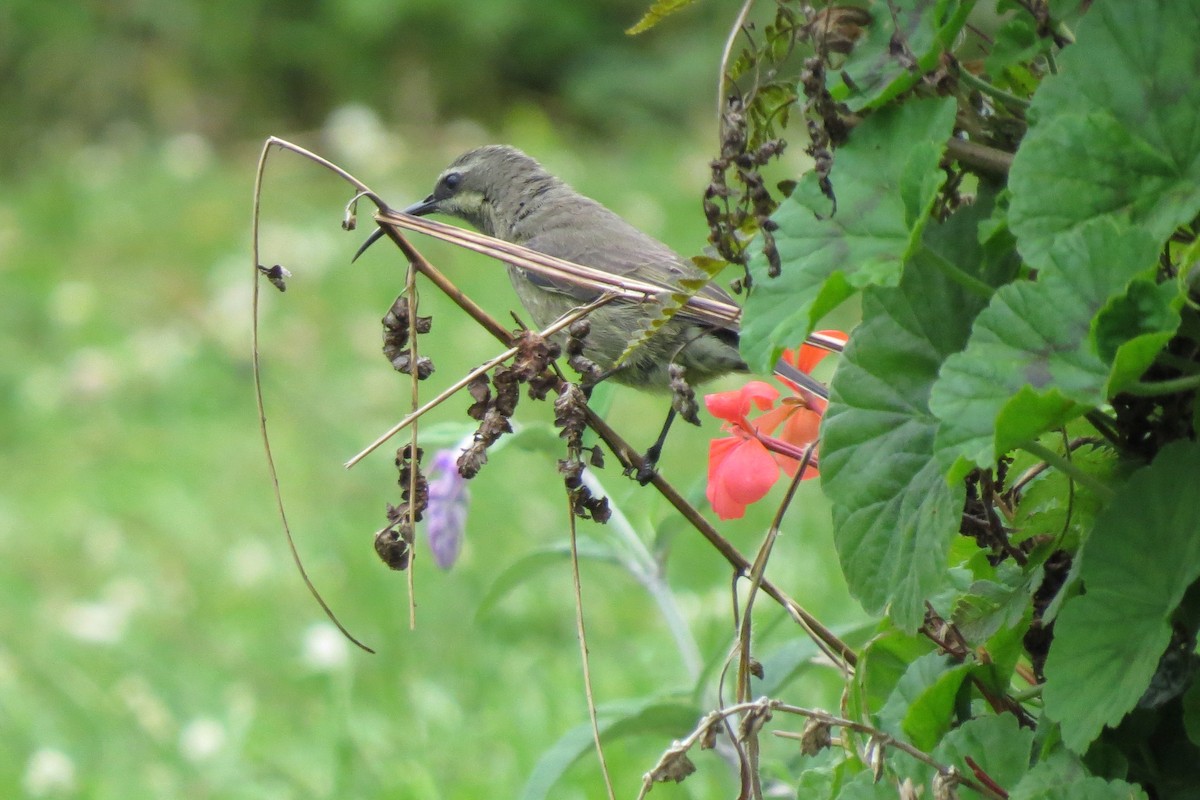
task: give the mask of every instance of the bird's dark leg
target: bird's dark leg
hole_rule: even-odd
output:
[[[662,450],[664,443],[677,412],[672,405],[669,411],[660,433],[654,443],[648,448],[636,473],[636,480],[643,486],[651,481],[656,471],[656,466]]]

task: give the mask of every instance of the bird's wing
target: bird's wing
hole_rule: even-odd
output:
[[[624,231],[598,232],[557,228],[534,237],[523,243],[531,249],[619,276],[627,276],[650,282],[677,287],[682,279],[705,278],[703,271],[657,240],[630,227]],[[589,302],[598,296],[595,291],[556,277],[526,273],[525,277],[540,288],[569,296],[581,303]],[[708,282],[695,295],[724,303],[736,304],[730,295],[714,282]],[[711,324],[711,320],[694,315],[685,308],[678,312],[679,316]]]

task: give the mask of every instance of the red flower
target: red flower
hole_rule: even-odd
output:
[[[820,421],[826,406],[825,398],[778,374],[776,378],[792,392],[775,405],[781,391],[762,381],[751,381],[739,390],[710,394],[705,397],[705,404],[711,414],[725,421],[721,430],[732,435],[710,441],[707,498],[720,519],[740,518],[748,505],[764,497],[783,472],[794,478],[807,451],[814,448],[802,480],[817,476],[815,449]],[[805,344],[798,351],[784,351],[783,360],[807,375],[827,354],[828,350]],[[845,341],[846,334],[836,331],[822,331],[825,336]],[[752,422],[748,417],[752,406],[763,412]]]

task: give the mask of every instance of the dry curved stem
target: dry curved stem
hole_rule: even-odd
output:
[[[314,585],[303,564],[290,529],[282,497],[278,475],[269,438],[261,379],[259,337],[259,291],[261,279],[259,253],[259,229],[262,183],[269,151],[273,145],[281,145],[282,141],[272,137],[264,144],[258,164],[254,186],[251,248],[254,276],[252,296],[252,368],[259,424],[271,482],[278,512],[292,559],[306,587],[329,619],[348,640],[366,652],[374,654],[374,650],[355,637],[341,622]],[[303,154],[320,162],[354,182],[343,170],[304,150]]]
[[[587,644],[584,616],[577,541],[576,515],[571,495],[568,490],[567,499],[572,577],[576,617],[575,621],[581,656],[582,673],[590,722],[592,730],[594,743],[609,800],[615,800],[615,794],[602,745],[591,678],[589,651]]]

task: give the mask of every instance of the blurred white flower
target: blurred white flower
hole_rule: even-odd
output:
[[[144,607],[146,600],[145,588],[140,582],[131,578],[119,578],[111,581],[102,589],[102,599],[96,601],[78,602],[68,605],[60,617],[60,624],[68,634],[81,641],[97,644],[115,644],[123,638],[133,611]]]
[[[241,588],[251,588],[261,583],[276,570],[276,554],[260,539],[245,539],[234,545],[227,555],[227,573],[235,585]]]
[[[128,342],[132,362],[141,373],[164,383],[190,363],[194,357],[197,349],[197,342],[194,332],[185,332],[181,329],[173,327],[161,327],[156,329],[138,330],[129,337]]]
[[[189,761],[196,763],[209,760],[223,749],[227,739],[225,727],[219,722],[211,718],[201,717],[188,723],[179,734],[179,749],[182,756]]]
[[[337,628],[328,622],[318,622],[309,626],[304,634],[302,659],[307,666],[316,671],[331,672],[343,668],[349,661],[349,649],[347,640]]]
[[[64,630],[70,635],[78,640],[95,644],[115,644],[123,638],[129,620],[129,609],[120,604],[113,602],[98,601],[75,603],[69,605],[62,615],[60,622]]]
[[[348,104],[335,109],[326,121],[322,133],[332,148],[335,159],[347,159],[360,164],[372,164],[376,172],[388,172],[404,157],[403,143],[389,132],[376,112],[368,106],[356,104]]]
[[[117,358],[106,350],[96,347],[83,347],[74,352],[66,369],[66,377],[74,395],[81,395],[85,398],[98,398],[111,392],[120,382],[121,374]]]
[[[67,794],[76,790],[76,774],[74,761],[62,751],[52,748],[41,748],[33,753],[27,762],[22,782],[26,794],[32,797],[40,797],[56,794]]]

